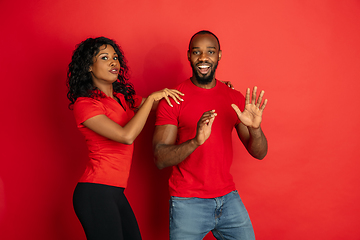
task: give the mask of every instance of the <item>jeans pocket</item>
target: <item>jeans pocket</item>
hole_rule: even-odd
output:
[[[181,204],[181,205],[184,204],[189,204],[189,201],[196,198],[192,197],[179,197],[171,196],[170,199],[170,207],[174,207],[175,205],[176,203],[176,205]]]
[[[171,196],[171,200],[174,201],[182,201],[187,200],[194,199],[194,197],[179,197]]]

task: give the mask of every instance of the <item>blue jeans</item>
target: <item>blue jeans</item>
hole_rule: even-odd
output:
[[[204,238],[207,233],[211,231],[215,238],[219,240],[254,240],[255,238],[253,228],[248,213],[243,204],[237,191],[233,191],[228,194],[221,197],[207,199],[199,198],[184,198],[171,196],[170,201],[170,240],[200,240]]]

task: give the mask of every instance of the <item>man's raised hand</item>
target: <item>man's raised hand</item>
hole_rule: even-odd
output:
[[[246,92],[245,103],[245,108],[243,112],[241,112],[239,108],[234,104],[231,105],[236,112],[240,120],[245,126],[255,128],[259,128],[262,120],[262,115],[267,103],[267,99],[266,99],[262,102],[263,97],[265,92],[261,91],[259,96],[256,100],[257,94],[257,87],[255,86],[253,90],[252,96],[250,102],[250,88],[248,88]]]

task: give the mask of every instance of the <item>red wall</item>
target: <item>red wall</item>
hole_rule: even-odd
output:
[[[86,239],[72,208],[72,192],[87,160],[87,151],[82,137],[76,128],[72,113],[67,107],[68,103],[65,84],[67,67],[75,45],[86,38],[103,35],[115,39],[123,48],[132,72],[132,81],[138,93],[144,96],[160,88],[173,87],[191,75],[186,56],[188,41],[192,34],[201,29],[209,29],[219,36],[223,50],[223,56],[216,76],[222,80],[230,80],[240,92],[255,85],[265,90],[269,103],[264,113],[263,127],[269,142],[269,154],[263,161],[254,160],[241,147],[235,148],[233,172],[237,187],[250,214],[258,240],[337,239],[360,239],[359,218],[360,213],[359,170],[359,103],[358,90],[360,86],[360,1],[349,1],[225,1],[168,1],[74,0],[52,1],[41,0],[27,1],[0,1],[1,43],[1,82],[3,87],[1,96],[0,239],[32,239],[41,240]],[[162,240],[168,238],[168,198],[167,181],[169,170],[158,171],[153,164],[151,146],[154,118],[152,113],[145,129],[136,141],[134,158],[128,187],[126,193],[136,214],[144,240]],[[240,142],[234,134],[234,146],[241,146]]]

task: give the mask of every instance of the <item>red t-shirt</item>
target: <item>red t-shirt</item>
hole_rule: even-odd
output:
[[[222,196],[234,190],[235,186],[230,170],[233,156],[232,143],[232,132],[235,126],[240,123],[236,113],[230,105],[234,103],[243,111],[245,103],[245,97],[239,92],[230,88],[217,80],[215,88],[209,89],[204,89],[196,86],[188,79],[177,87],[178,90],[185,94],[183,97],[184,101],[179,104],[173,104],[174,107],[170,107],[165,101],[161,101],[158,107],[157,114],[156,125],[163,125],[170,124],[178,126],[177,140],[176,144],[180,144],[196,136],[197,123],[204,112],[214,110],[218,113],[212,126],[211,135],[204,144],[200,146],[187,158],[179,164],[173,167],[173,170],[169,180],[170,195],[180,197],[189,197],[212,198]]]
[[[126,111],[121,106],[117,101],[101,92],[101,93],[93,98],[87,97],[79,97],[74,104],[74,113],[77,126],[80,131],[84,135],[89,152],[89,162],[88,162],[84,173],[78,182],[86,182],[102,184],[126,188],[129,174],[133,150],[133,144],[129,145],[123,144],[109,139],[98,134],[84,126],[82,123],[86,120],[95,116],[104,114],[105,115],[115,122],[124,127],[134,115],[134,111],[132,110],[122,94],[114,93],[120,100]],[[141,104],[142,98],[139,96],[134,96],[135,103],[135,107],[137,107]]]

